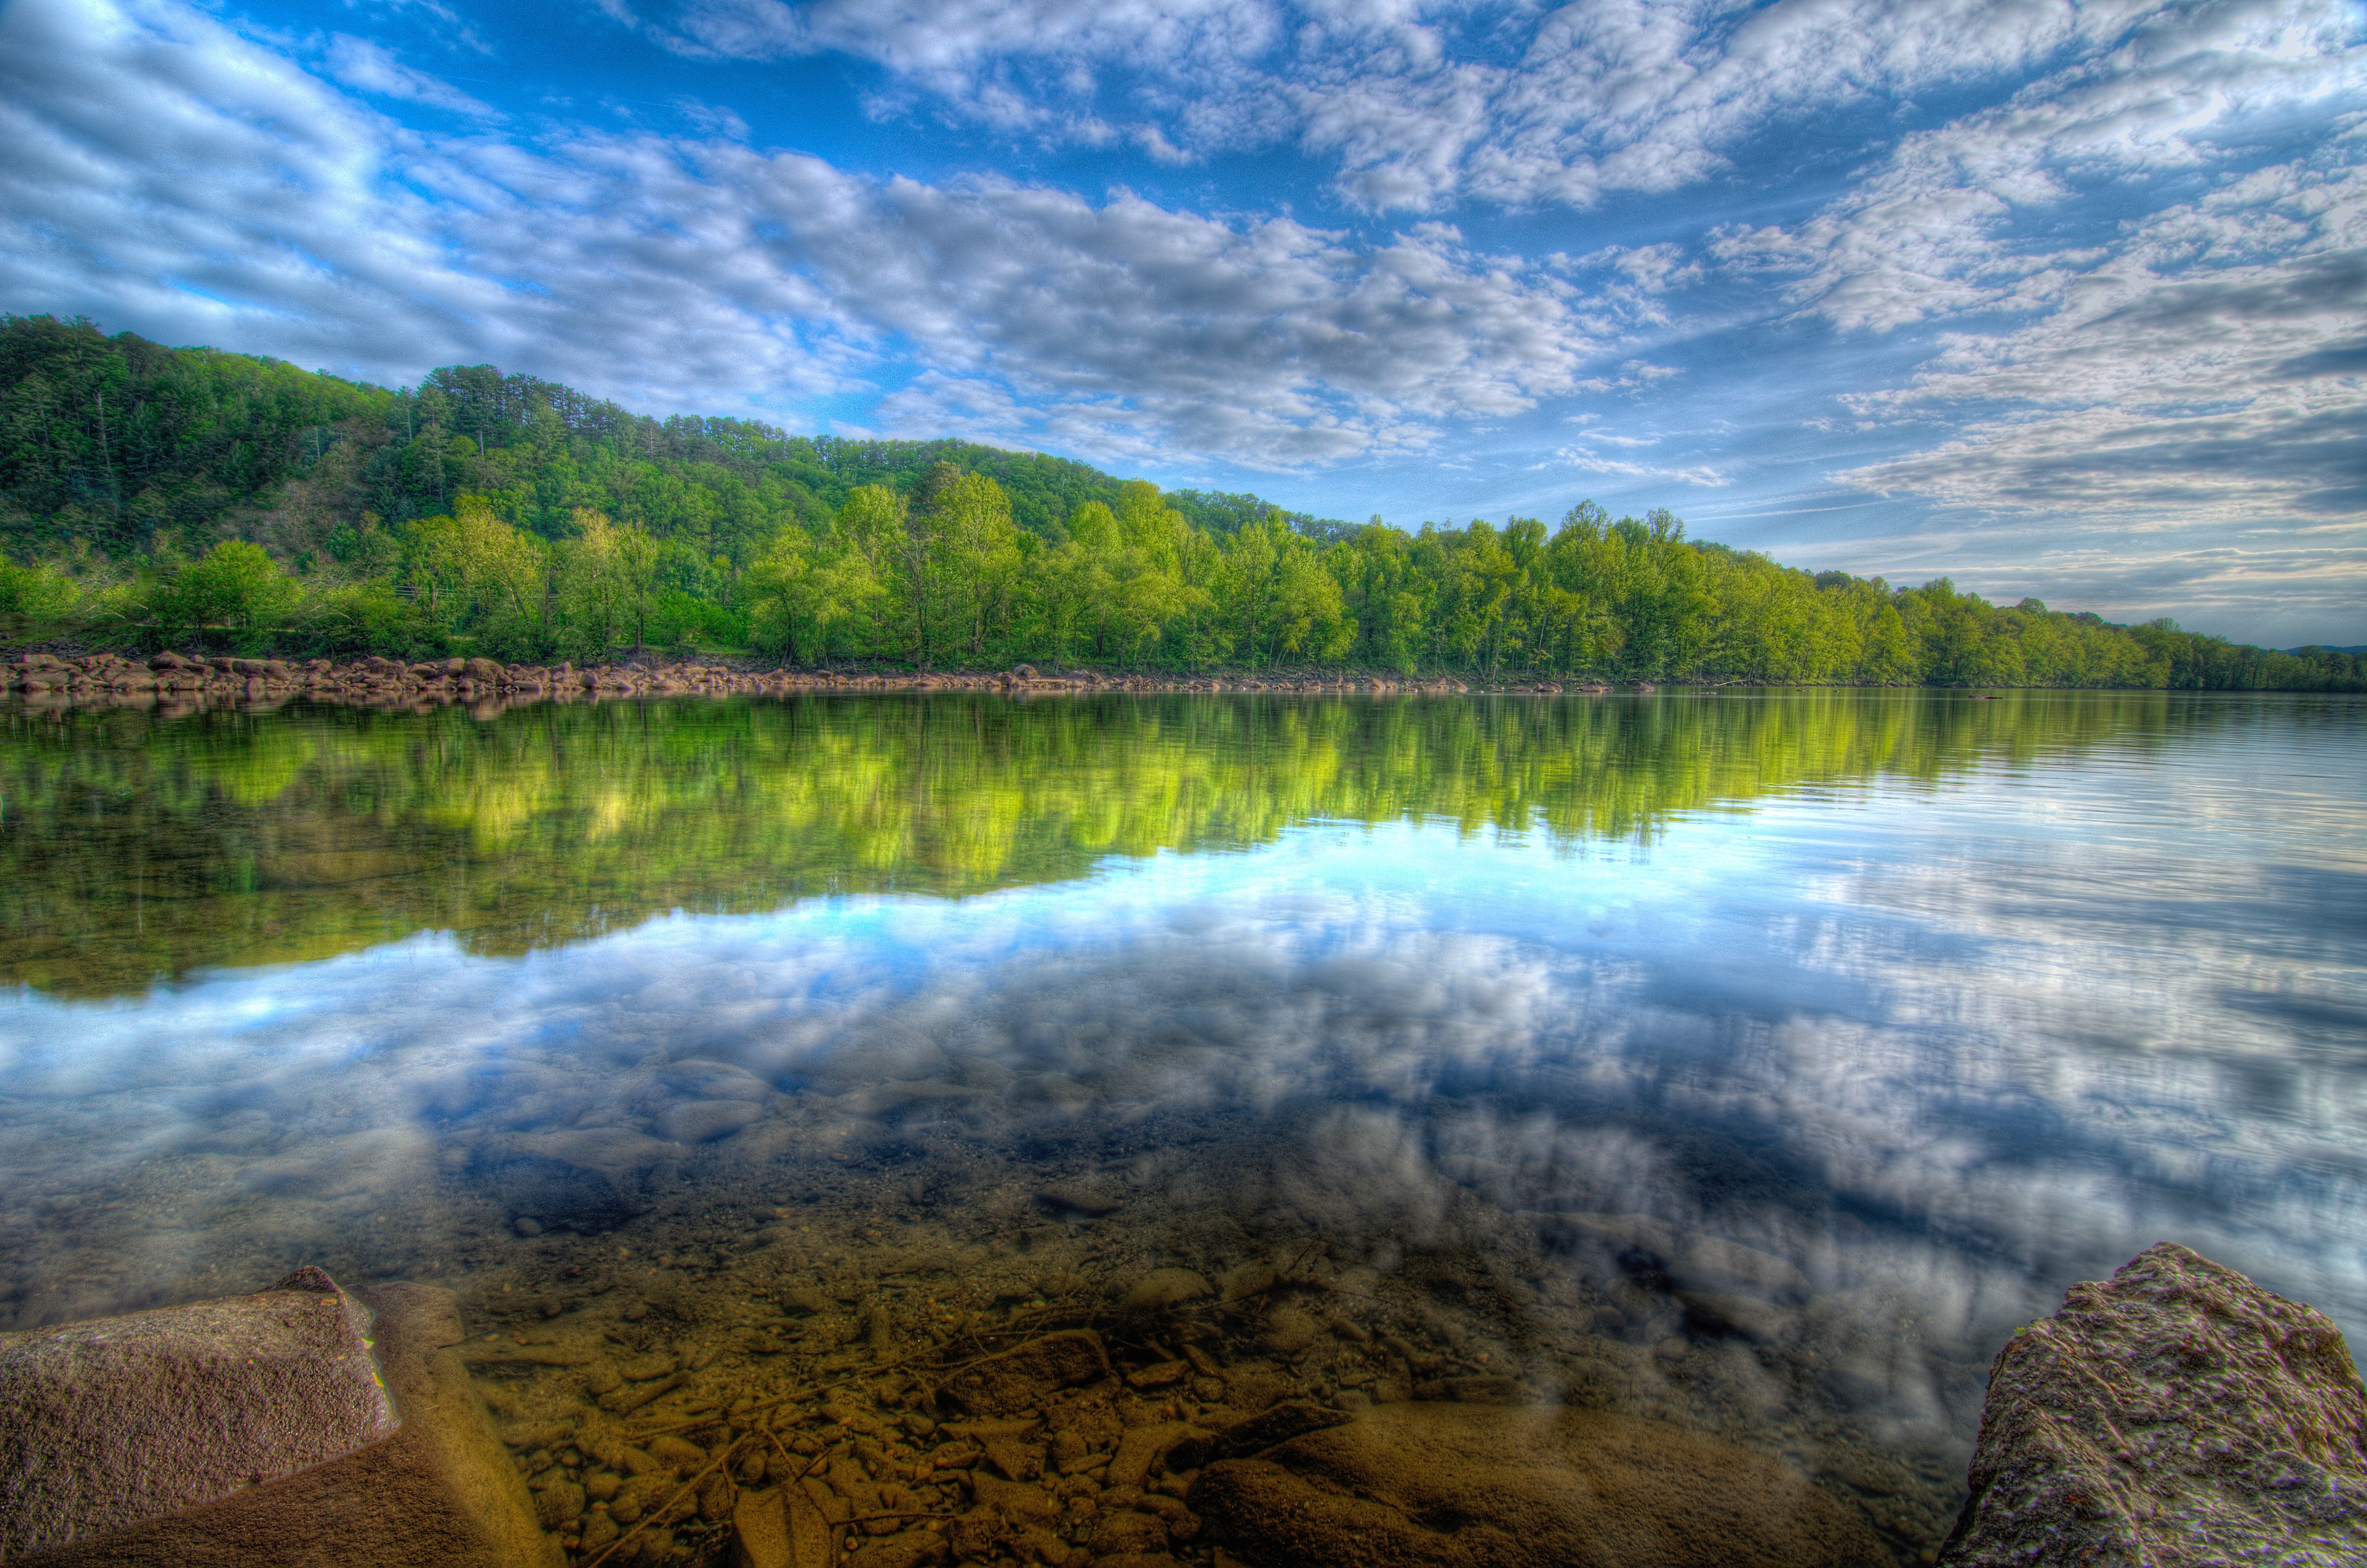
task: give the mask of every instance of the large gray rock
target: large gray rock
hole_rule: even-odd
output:
[[[391,1435],[400,1423],[369,1350],[368,1314],[317,1269],[304,1269],[260,1293],[0,1337],[0,1561],[217,1500],[357,1451]]]
[[[2180,1568],[2253,1563],[2314,1568],[2367,1563],[2367,1394],[2338,1328],[2319,1312],[2279,1297],[2182,1247],[2162,1243],[2120,1269],[2109,1282],[2072,1286],[2062,1311],[2015,1334],[1996,1359],[1970,1475],[1971,1495],[1940,1561],[1947,1568]]]
[[[357,1362],[331,1360],[263,1381],[275,1393],[263,1420],[295,1448],[242,1475],[229,1495],[163,1514],[143,1506],[112,1528],[93,1528],[62,1543],[24,1550],[0,1543],[0,1558],[15,1568],[561,1568],[564,1556],[538,1526],[530,1498],[452,1347],[466,1338],[451,1293],[425,1286],[391,1285],[352,1292],[371,1313],[380,1389],[365,1370],[378,1403],[357,1393],[347,1375]],[[178,1440],[152,1451],[134,1434],[176,1431],[171,1393],[203,1379],[198,1371],[140,1387],[95,1380],[85,1385],[78,1428],[87,1446],[62,1457],[42,1442],[10,1447],[11,1469],[0,1477],[0,1516],[17,1507],[19,1457],[40,1448],[80,1479],[65,1494],[93,1493],[88,1474],[138,1472]],[[243,1332],[261,1332],[243,1303],[288,1313],[289,1290],[138,1316],[188,1314],[217,1320],[224,1308]],[[313,1304],[293,1306],[297,1320],[324,1330],[328,1315],[356,1311],[317,1270],[306,1270],[322,1287]],[[223,1348],[209,1373],[240,1388],[246,1357]],[[0,1393],[0,1434],[17,1430],[20,1407]],[[111,1330],[119,1318],[12,1339]],[[175,1461],[174,1472],[192,1476],[220,1472],[191,1457]],[[339,1458],[337,1443],[367,1428],[378,1438]],[[388,1395],[402,1425],[387,1436],[381,1423]],[[290,1453],[318,1455],[289,1474]],[[160,1483],[144,1483],[151,1504],[167,1495]],[[327,1402],[327,1409],[304,1403],[308,1393]]]
[[[1236,1556],[1257,1568],[1889,1568],[1893,1558],[1863,1522],[1795,1471],[1732,1445],[1666,1424],[1592,1411],[1417,1403],[1385,1405],[1345,1424],[1301,1435],[1255,1459],[1217,1461],[1201,1471],[1189,1502]]]

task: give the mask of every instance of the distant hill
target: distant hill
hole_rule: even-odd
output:
[[[1666,509],[1619,518],[1585,501],[1562,516],[1409,530],[1287,513],[1252,494],[1168,491],[1066,458],[955,440],[892,441],[796,435],[754,420],[643,416],[561,385],[483,366],[436,369],[415,388],[382,388],[215,348],[173,348],[79,320],[0,318],[0,640],[277,652],[604,660],[624,649],[753,652],[804,662],[1002,669],[1023,660],[1173,671],[1291,665],[1512,678],[1982,687],[2361,690],[2367,671],[2354,651],[2271,652],[2156,622],[2126,626],[2030,601],[1995,605],[1941,579],[1915,586],[1788,568],[1763,556],[1692,538]]]
[[[2288,654],[2299,656],[2314,652],[2336,653],[2352,656],[2367,655],[2367,645],[2307,645],[2281,650]]]
[[[1020,528],[1059,542],[1065,520],[1085,501],[1117,502],[1123,481],[1083,462],[955,440],[865,440],[795,435],[758,421],[689,415],[655,420],[555,383],[484,366],[438,368],[413,389],[387,389],[214,348],[171,348],[126,332],[108,337],[85,320],[0,317],[0,540],[18,552],[76,545],[119,558],[163,547],[195,554],[227,534],[253,537],[291,559],[325,550],[337,529],[368,517],[387,525],[448,513],[461,493],[483,494],[504,518],[547,539],[561,536],[576,509],[590,508],[740,564],[788,523],[821,525],[862,484],[908,489],[938,461],[998,480]],[[1223,535],[1268,513],[1310,530],[1323,525],[1248,495],[1170,491],[1166,502],[1204,531]]]

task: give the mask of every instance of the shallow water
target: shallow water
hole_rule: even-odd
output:
[[[384,714],[317,707],[189,715],[0,711],[0,1330],[263,1287],[295,1265],[450,1284],[481,1330],[552,1345],[545,1364],[476,1352],[494,1407],[515,1423],[589,1422],[569,1441],[597,1450],[582,1357],[658,1348],[700,1373],[640,1420],[1059,1322],[1096,1322],[1164,1351],[1195,1337],[1237,1386],[1179,1383],[1168,1415],[1243,1400],[1238,1380],[1346,1407],[1426,1394],[1562,1401],[1678,1422],[1799,1465],[1913,1562],[1952,1522],[1990,1358],[2008,1333],[2157,1239],[2177,1239],[2359,1329],[2367,1325],[2367,708],[2341,699],[2089,694],[1761,694],[1728,691],[1599,698],[815,698]],[[1192,1269],[1229,1297],[1129,1331],[1108,1305],[1154,1267]],[[674,1557],[711,1553],[719,1536],[685,1518]],[[879,1410],[919,1395],[871,1385]]]

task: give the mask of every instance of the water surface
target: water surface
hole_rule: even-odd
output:
[[[1354,1306],[1410,1353],[1264,1343],[1295,1390],[1352,1408],[1481,1369],[1553,1398],[1678,1421],[1784,1457],[1851,1503],[1908,1562],[1945,1534],[1991,1358],[2006,1334],[2157,1239],[2177,1239],[2357,1328],[2367,1324],[2367,723],[2342,698],[1721,692],[1595,698],[1433,699],[877,697],[542,706],[503,714],[0,712],[0,1329],[257,1288],[308,1260],[344,1277],[439,1280],[492,1331],[658,1307],[682,1338],[745,1331],[801,1280],[827,1295],[800,1349],[736,1345],[730,1359],[815,1376],[845,1330],[947,1340],[963,1318],[1112,1299],[1152,1267],[1274,1273]],[[495,1406],[531,1416],[564,1404],[553,1369],[505,1369]]]

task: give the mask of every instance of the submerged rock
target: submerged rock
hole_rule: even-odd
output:
[[[1894,1559],[1864,1524],[1798,1472],[1735,1446],[1666,1424],[1589,1411],[1484,1408],[1449,1404],[1383,1406],[1347,1424],[1305,1434],[1255,1460],[1219,1461],[1206,1467],[1188,1502],[1239,1557],[1259,1568],[1312,1568],[1347,1562],[1390,1568],[1886,1568]]]
[[[591,1234],[624,1224],[648,1206],[629,1172],[616,1176],[574,1158],[587,1148],[600,1153],[606,1145],[595,1142],[587,1145],[570,1143],[562,1146],[568,1156],[507,1146],[481,1148],[470,1156],[466,1168],[472,1182],[491,1200],[520,1216],[529,1216],[536,1231],[527,1232],[525,1218],[513,1224],[522,1236],[563,1227]]]
[[[2015,1334],[1996,1359],[1970,1476],[1971,1495],[1940,1561],[1953,1568],[2120,1562],[2158,1568],[2257,1562],[2315,1568],[2367,1562],[2367,1397],[2339,1329],[2319,1312],[2279,1297],[2183,1247],[2162,1243],[2121,1268],[2109,1282],[2073,1285],[2060,1312]]]
[[[1111,1213],[1122,1206],[1123,1200],[1108,1188],[1098,1183],[1079,1181],[1060,1183],[1048,1187],[1037,1192],[1038,1201],[1053,1211],[1072,1213],[1089,1217],[1099,1217]]]
[[[1342,1424],[1350,1419],[1346,1415],[1304,1401],[1285,1401],[1225,1430],[1218,1450],[1224,1458],[1248,1458],[1309,1432]]]
[[[634,1176],[679,1156],[678,1147],[623,1127],[598,1127],[535,1135],[518,1140],[526,1150],[579,1169],[595,1172],[614,1179]]]
[[[1007,1352],[982,1359],[946,1382],[940,1393],[974,1416],[991,1416],[1013,1414],[1035,1404],[1042,1395],[1056,1389],[1108,1377],[1111,1369],[1100,1337],[1089,1330],[1071,1330],[1051,1334]]]
[[[221,1498],[354,1452],[392,1434],[400,1425],[365,1338],[368,1315],[321,1270],[309,1268],[256,1294],[0,1337],[0,1558],[8,1559]]]
[[[1034,1439],[1042,1424],[1035,1420],[997,1420],[968,1423],[949,1423],[946,1429],[956,1437],[977,1444],[987,1459],[1002,1475],[1014,1483],[1033,1482],[1042,1475],[1048,1446]]]
[[[1150,1316],[1182,1303],[1210,1296],[1214,1293],[1208,1282],[1195,1271],[1178,1268],[1163,1268],[1151,1270],[1128,1290],[1118,1304],[1120,1315],[1130,1318]]]
[[[760,1493],[741,1493],[731,1510],[731,1568],[830,1568],[836,1557],[831,1550],[831,1523],[798,1487],[766,1487]]]
[[[660,1126],[666,1137],[681,1144],[698,1144],[715,1141],[737,1133],[762,1116],[762,1106],[743,1100],[712,1100],[692,1101],[670,1107],[660,1118]]]

